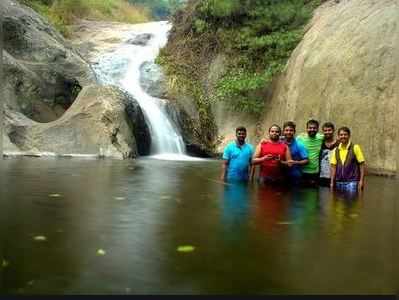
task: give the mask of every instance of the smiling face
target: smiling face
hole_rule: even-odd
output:
[[[276,126],[272,126],[269,130],[269,136],[270,140],[274,141],[278,141],[280,136],[280,128]]]
[[[318,131],[318,125],[313,123],[309,123],[307,126],[307,132],[310,138],[311,137],[315,137]]]
[[[294,128],[290,126],[286,126],[283,131],[283,134],[286,140],[289,142],[293,139],[295,134],[295,130]]]
[[[344,145],[348,144],[350,138],[350,134],[347,132],[343,130],[341,130],[338,132],[338,136],[339,142],[343,144]]]
[[[334,129],[330,127],[323,127],[323,129],[322,129],[325,139],[328,141],[332,140],[334,135]]]
[[[237,142],[241,145],[245,143],[245,140],[247,135],[246,131],[242,130],[238,130],[236,133]]]

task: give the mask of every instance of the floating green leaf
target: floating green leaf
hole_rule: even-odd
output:
[[[104,256],[106,253],[106,251],[102,249],[98,249],[97,251],[97,255]]]
[[[45,241],[48,239],[44,236],[35,236],[34,239],[36,241]]]
[[[1,266],[4,268],[6,268],[9,264],[9,262],[7,260],[3,259],[2,262]]]
[[[295,224],[293,222],[283,221],[281,222],[277,222],[277,224],[282,225],[288,225]]]
[[[61,197],[61,194],[55,193],[53,194],[49,194],[49,197],[58,198],[56,197]]]
[[[183,246],[178,246],[177,249],[178,252],[185,252],[183,253],[191,252],[195,250],[195,247],[191,245],[181,245]]]

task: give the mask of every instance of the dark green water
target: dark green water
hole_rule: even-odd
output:
[[[2,182],[0,208],[0,294],[317,294],[393,294],[398,286],[397,224],[398,212],[396,201],[397,180],[368,176],[366,190],[361,197],[353,199],[331,194],[327,188],[284,191],[260,188],[255,184],[248,187],[223,185],[219,182],[220,162],[214,161],[190,162],[175,162],[146,159],[135,161],[44,159],[24,159],[3,160],[0,172]],[[196,248],[191,252],[178,252],[177,248],[183,245],[190,245]],[[35,240],[36,236],[45,236],[45,241]]]

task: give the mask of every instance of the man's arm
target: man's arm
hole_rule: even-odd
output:
[[[365,168],[365,164],[364,162],[359,165],[360,173],[360,179],[358,184],[358,188],[359,190],[363,190],[364,188],[364,184]]]
[[[222,164],[222,168],[220,178],[221,181],[225,181],[226,177],[226,171],[227,173],[230,157],[230,147],[228,146],[224,149],[222,158],[223,160]]]
[[[288,146],[286,148],[286,161],[292,161],[292,157],[291,152]]]
[[[290,168],[294,163],[294,161],[292,159],[291,152],[288,146],[286,147],[285,160],[282,160],[279,162],[285,165],[288,165]]]
[[[298,146],[301,158],[302,159],[294,161],[294,164],[299,165],[304,165],[308,164],[309,160],[308,157],[308,153],[306,149],[303,145],[302,143],[298,142]]]
[[[365,168],[365,159],[361,149],[359,145],[355,144],[357,145],[354,145],[354,152],[357,162],[359,163],[360,177],[358,185],[358,191],[363,190],[364,186]]]
[[[228,160],[223,160],[222,166],[222,170],[220,178],[220,180],[225,181],[225,176],[228,166]]]
[[[252,165],[256,165],[262,163],[263,161],[272,159],[274,157],[270,154],[268,154],[262,157],[260,157],[261,151],[261,143],[259,143],[256,148],[256,150],[252,160]]]
[[[260,158],[259,158],[261,151],[261,144],[259,143],[256,148],[255,151],[255,152],[252,159],[252,165],[255,165],[261,163],[263,160]]]
[[[293,163],[297,165],[306,165],[309,161],[309,159],[307,158],[300,160],[294,160]]]

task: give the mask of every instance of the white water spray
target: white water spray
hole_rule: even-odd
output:
[[[185,155],[185,147],[181,136],[168,118],[164,108],[165,100],[153,97],[147,94],[142,88],[140,84],[140,66],[146,62],[153,62],[158,54],[160,48],[166,44],[167,40],[167,36],[170,26],[167,22],[153,22],[141,25],[135,34],[146,33],[152,34],[152,37],[146,46],[139,45],[123,44],[113,52],[101,57],[97,65],[94,66],[100,81],[105,84],[113,84],[121,87],[130,93],[137,100],[145,115],[151,132],[152,142],[151,154],[156,158],[165,159],[180,160],[193,159]]]

